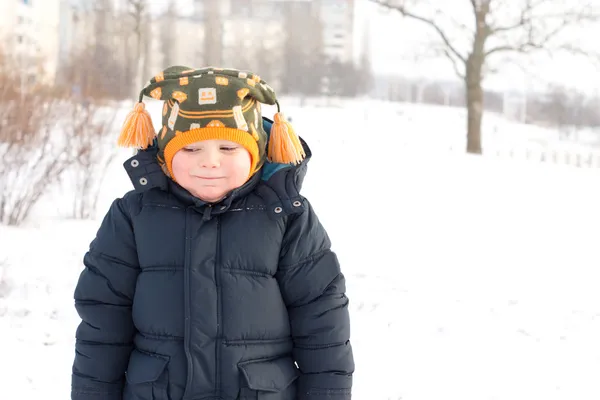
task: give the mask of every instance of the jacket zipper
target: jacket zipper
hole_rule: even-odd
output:
[[[186,212],[186,223],[185,232],[186,232],[185,243],[186,249],[184,271],[184,301],[185,323],[184,346],[185,356],[186,354],[188,368],[187,373],[187,381],[184,396],[186,398],[191,390],[193,375],[193,366],[192,357],[190,349],[191,319],[190,304],[191,306],[190,293],[190,279],[191,257],[191,235],[190,228],[191,224],[189,220],[191,217],[191,209],[188,208]]]
[[[216,215],[216,227],[217,233],[215,267],[215,279],[217,299],[217,333],[215,353],[216,358],[215,359],[216,374],[215,378],[216,386],[216,391],[219,396],[221,395],[221,384],[220,363],[221,353],[222,331],[222,302],[221,295],[220,272],[221,235],[220,230],[220,217]]]

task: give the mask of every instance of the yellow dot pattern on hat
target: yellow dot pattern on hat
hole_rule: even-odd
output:
[[[212,120],[212,121],[208,123],[207,127],[225,127],[225,125],[222,121],[218,120]]]
[[[158,87],[151,91],[150,96],[158,100],[160,100],[162,96],[162,88]]]
[[[179,80],[179,84],[182,86],[188,85],[189,83],[189,77],[185,76],[187,77],[181,77]]]
[[[252,79],[249,78],[246,81],[248,82],[246,83],[252,87],[255,87],[256,86],[256,82]]]
[[[168,105],[166,101],[165,102],[163,106],[163,110],[162,113],[163,117],[166,116],[166,115],[168,111]]]
[[[187,98],[187,94],[181,91],[174,91],[172,95],[172,97],[178,101],[179,103],[183,103]]]
[[[217,85],[228,86],[229,84],[229,80],[225,77],[217,76],[215,79],[215,81]]]
[[[249,89],[247,88],[242,88],[237,91],[237,96],[242,100],[248,95],[249,91]]]
[[[155,80],[156,82],[160,82],[164,80],[164,72],[161,72],[155,76]]]
[[[165,135],[167,131],[167,127],[165,126],[163,126],[161,133],[161,140],[164,139]]]

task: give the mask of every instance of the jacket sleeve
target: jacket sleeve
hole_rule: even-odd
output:
[[[290,216],[284,237],[277,276],[283,297],[288,309],[294,346],[293,356],[301,372],[298,383],[298,400],[347,400],[351,399],[352,376],[354,369],[353,355],[349,339],[350,335],[350,325],[348,307],[348,299],[345,294],[345,282],[336,255],[331,251],[329,238],[309,202],[305,199],[305,210],[300,214]]]
[[[74,294],[76,311],[82,320],[76,332],[75,356],[72,372],[71,400],[121,400],[125,373],[133,346],[132,343],[135,330],[132,319],[132,302],[139,269],[138,259],[130,216],[126,208],[126,200],[120,199],[114,201],[83,260],[85,267],[79,278]]]

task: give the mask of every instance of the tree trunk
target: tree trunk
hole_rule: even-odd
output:
[[[480,154],[482,153],[481,140],[481,129],[483,113],[483,91],[480,83],[467,87],[467,153]]]
[[[474,154],[482,154],[481,139],[481,129],[483,113],[484,99],[482,84],[482,77],[481,73],[483,64],[483,58],[478,57],[471,55],[467,61],[465,82],[466,86],[467,120],[467,152]]]
[[[134,80],[135,82],[135,87],[133,88],[133,92],[134,98],[137,98],[139,93],[142,89],[142,87],[144,80],[143,73],[143,69],[144,63],[142,55],[142,48],[141,25],[141,21],[137,21],[136,38],[136,56],[135,63],[136,61],[135,76]]]
[[[220,6],[221,1],[217,0],[204,1],[206,13],[204,44],[204,59],[203,64],[207,66],[213,66],[217,67],[221,65],[223,56],[222,51],[222,32]]]

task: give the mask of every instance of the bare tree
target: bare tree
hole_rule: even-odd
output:
[[[325,63],[323,51],[323,26],[317,9],[309,2],[284,2],[284,21],[285,26],[283,79],[282,87],[286,92],[306,95],[310,96],[319,94],[321,87],[321,80],[325,74]]]
[[[94,47],[89,47],[86,53],[61,66],[59,72],[67,81],[82,87],[80,96],[72,97],[70,85],[47,87],[40,83],[22,92],[20,86],[14,84],[20,70],[15,67],[14,55],[6,57],[0,54],[0,223],[17,226],[29,216],[33,208],[46,193],[62,184],[65,176],[74,176],[73,188],[75,207],[74,216],[84,218],[93,216],[99,188],[109,163],[113,160],[115,152],[110,150],[114,137],[109,133],[115,129],[114,122],[118,107],[102,101],[112,93],[102,93],[91,83],[101,81],[102,72],[97,66],[94,70]],[[38,60],[39,65],[44,65],[43,60]]]
[[[481,143],[481,128],[483,113],[484,92],[482,88],[482,83],[486,73],[490,71],[490,60],[500,54],[531,54],[537,52],[545,52],[552,54],[563,49],[573,54],[587,55],[586,51],[579,47],[564,34],[587,23],[598,22],[600,14],[592,1],[584,1],[571,2],[556,0],[462,0],[472,18],[469,22],[457,20],[450,11],[449,4],[437,6],[431,5],[443,2],[418,2],[414,0],[369,0],[388,9],[397,11],[404,17],[421,22],[430,28],[440,40],[444,55],[450,60],[455,72],[465,85],[467,108],[467,152],[479,154],[482,152]],[[462,49],[461,43],[467,44]]]
[[[160,22],[161,26],[161,33],[160,42],[161,50],[163,57],[161,70],[176,64],[174,52],[174,44],[176,36],[176,25],[178,16],[176,3],[175,0],[170,0],[165,14]]]
[[[221,12],[220,13],[221,0],[204,0],[204,8],[205,14],[204,25],[205,29],[204,38],[204,65],[217,66],[221,66],[223,55],[222,36],[223,34]]]
[[[131,36],[129,24],[125,24],[116,11],[112,0],[99,0],[90,8],[85,7],[79,8],[73,6],[73,41],[62,58],[58,67],[56,84],[62,87],[68,87],[74,97],[78,100],[90,97],[130,98],[131,94],[132,78],[133,74],[127,74],[134,56],[124,57],[120,50],[124,47],[128,39],[124,32],[123,26],[127,27],[127,35]]]
[[[95,44],[93,47],[94,50],[91,55],[93,60],[93,63],[97,69],[104,70],[105,74],[109,71],[107,63],[108,64],[112,58],[111,42],[113,33],[112,30],[112,24],[114,12],[111,0],[101,0],[94,2],[94,38]],[[113,75],[108,73],[106,77],[113,77]]]
[[[130,16],[120,11],[116,13],[115,18],[118,22],[115,28],[114,38],[115,42],[114,49],[115,57],[121,60],[123,65],[119,72],[119,80],[121,88],[126,94],[129,99],[136,90],[139,95],[139,87],[136,86],[138,64],[135,58],[135,52],[131,50],[135,47],[135,39],[131,31],[130,20]]]
[[[119,99],[128,98],[131,94],[126,91],[131,87],[122,83],[123,76],[127,67],[125,62],[112,55],[108,55],[100,62],[96,62],[95,56],[100,53],[97,45],[91,45],[77,51],[71,58],[63,62],[59,70],[61,78],[60,86],[64,86],[77,88],[73,99],[79,101],[89,101],[92,99]]]
[[[118,87],[118,81],[106,79],[107,70],[111,76],[125,67],[111,56],[103,65],[97,65],[93,57],[97,50],[94,46],[85,48],[71,60],[65,62],[59,73],[69,81],[81,87],[80,96],[70,98],[58,123],[58,130],[70,143],[68,153],[72,164],[62,176],[62,183],[73,196],[72,217],[82,219],[94,217],[100,188],[109,165],[116,157],[116,147],[114,143],[114,131],[119,127],[114,123],[120,106],[112,100],[129,95]]]
[[[73,188],[73,200],[72,217],[78,219],[86,219],[95,217],[97,203],[102,185],[109,167],[117,155],[117,151],[112,134],[116,127],[116,116],[119,109],[110,103],[101,103],[96,101],[79,104],[73,104],[64,116],[64,123],[62,131],[71,138],[72,146],[71,150],[74,161],[74,168],[69,168],[68,173],[62,176],[72,179],[68,182]]]
[[[47,191],[59,182],[60,177],[73,161],[69,154],[72,150],[70,137],[58,134],[57,125],[61,118],[68,108],[68,103],[51,89],[42,87],[22,92],[13,89],[14,78],[10,74],[0,75],[0,128],[0,189],[0,223],[11,225],[18,225],[27,218],[33,207]]]
[[[372,57],[369,37],[370,33],[368,22],[363,33],[362,41],[361,45],[362,49],[358,70],[359,74],[357,84],[358,85],[357,90],[358,94],[368,94],[374,83],[374,77],[372,65]]]
[[[149,54],[148,49],[149,45],[148,40],[148,29],[149,25],[148,20],[148,5],[147,0],[127,0],[127,11],[133,22],[133,26],[132,30],[135,37],[135,43],[134,50],[136,67],[134,80],[136,83],[133,89],[135,95],[137,95],[145,80],[149,78],[148,73],[148,58]]]

